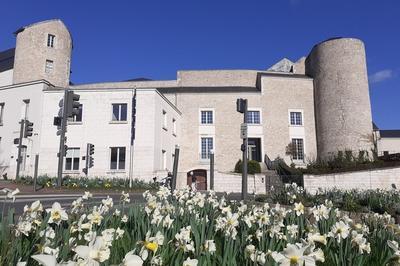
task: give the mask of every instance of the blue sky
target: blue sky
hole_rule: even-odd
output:
[[[31,1],[13,0],[2,0],[0,22],[0,51],[15,46],[15,39],[12,33],[19,27],[35,22],[52,18],[61,18],[73,34],[74,44],[72,67],[72,82],[83,83],[106,81],[116,81],[139,77],[146,77],[154,79],[175,79],[177,70],[202,69],[265,69],[284,56],[294,61],[308,53],[313,45],[327,38],[340,36],[361,38],[365,43],[370,81],[370,92],[374,121],[383,129],[400,129],[400,1],[394,0],[352,0],[277,0],[273,1],[263,0],[184,0],[180,1],[170,0],[83,1],[69,0],[60,1],[40,0]]]

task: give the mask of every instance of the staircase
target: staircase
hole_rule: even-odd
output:
[[[267,192],[271,190],[272,186],[276,191],[276,189],[280,190],[279,189],[283,188],[284,185],[281,178],[276,172],[275,170],[267,170],[265,173],[265,182],[266,190]]]

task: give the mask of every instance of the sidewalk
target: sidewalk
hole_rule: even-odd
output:
[[[0,180],[0,190],[4,188],[8,188],[9,189],[14,190],[18,188],[20,191],[19,195],[28,194],[32,195],[33,194],[53,194],[51,195],[58,194],[82,194],[86,191],[90,191],[93,195],[100,194],[104,195],[105,194],[113,195],[120,194],[122,190],[108,189],[110,190],[104,189],[87,189],[77,188],[75,189],[71,188],[71,189],[63,187],[62,188],[46,187],[37,186],[37,190],[36,193],[33,189],[33,185],[17,184],[11,181],[5,180]],[[133,193],[140,193],[143,191],[133,191],[127,188],[126,192]]]

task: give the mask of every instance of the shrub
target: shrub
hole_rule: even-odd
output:
[[[62,186],[64,187],[76,189],[96,189],[119,190],[129,189],[129,179],[125,178],[117,178],[97,177],[93,178],[81,177],[76,177],[65,176],[63,179]],[[150,190],[157,189],[158,185],[152,182],[148,183],[142,180],[134,179],[132,182],[132,189],[145,190]],[[44,187],[57,187],[57,177],[51,177],[47,175],[37,177],[37,185]],[[29,176],[22,176],[15,180],[14,181],[15,183],[27,185],[33,185],[33,178]]]
[[[253,160],[249,160],[248,163],[248,167],[247,171],[249,175],[250,174],[261,173],[261,167],[259,162]],[[242,171],[242,161],[240,160],[236,163],[235,168],[235,172],[237,173],[241,173]]]

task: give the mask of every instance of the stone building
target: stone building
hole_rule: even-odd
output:
[[[369,94],[366,58],[364,44],[360,40],[349,38],[330,39],[314,46],[308,56],[293,62],[285,58],[266,70],[226,70],[178,71],[176,80],[157,81],[142,79],[119,82],[96,83],[72,85],[69,79],[72,49],[72,36],[61,20],[48,20],[24,27],[16,31],[16,48],[0,52],[0,174],[15,176],[17,149],[14,139],[20,136],[20,119],[27,119],[34,123],[33,137],[23,139],[21,175],[32,175],[35,155],[39,154],[39,174],[56,175],[59,138],[53,120],[59,113],[59,104],[66,88],[80,95],[80,114],[67,124],[67,143],[68,149],[64,164],[64,175],[83,176],[87,143],[95,144],[94,167],[89,170],[89,176],[137,178],[151,181],[153,177],[164,177],[172,168],[175,146],[180,146],[178,185],[182,186],[191,182],[190,175],[194,174],[203,180],[201,188],[209,188],[209,155],[212,150],[215,155],[215,182],[224,190],[223,180],[229,180],[236,163],[241,157],[240,127],[244,116],[236,111],[236,98],[247,98],[249,111],[247,119],[249,143],[248,158],[259,162],[264,173],[268,171],[263,158],[282,158],[289,164],[305,166],[308,161],[331,156],[339,150],[373,150],[374,142]],[[377,139],[381,143],[387,143],[384,133]],[[386,144],[380,144],[378,149],[386,149]]]

